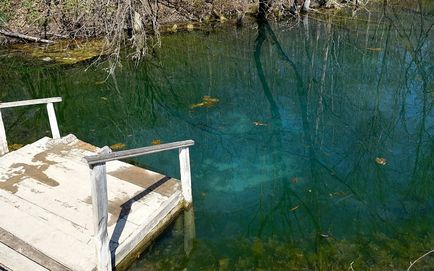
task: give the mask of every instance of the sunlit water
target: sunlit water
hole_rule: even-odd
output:
[[[187,256],[185,252],[181,218],[132,265],[131,270],[403,270],[415,259],[434,248],[434,117],[433,112],[434,82],[433,15],[405,14],[407,23],[394,13],[385,16],[362,16],[355,20],[319,17],[279,24],[249,24],[239,29],[233,28],[167,35],[162,38],[162,48],[150,59],[136,66],[132,63],[123,63],[114,76],[108,77],[102,67],[92,67],[85,71],[86,65],[62,66],[26,60],[5,50],[0,51],[0,101],[7,101],[62,95],[64,102],[56,107],[62,134],[73,133],[83,140],[99,146],[123,143],[129,148],[150,145],[153,140],[164,142],[192,139],[197,143],[191,150],[191,158],[196,234],[193,249]],[[3,111],[10,143],[27,143],[49,133],[44,108]],[[179,177],[177,152],[169,152],[135,160],[138,164],[175,177]],[[428,256],[417,263],[416,270],[434,270],[434,256]],[[201,104],[205,96],[212,96],[212,104]]]

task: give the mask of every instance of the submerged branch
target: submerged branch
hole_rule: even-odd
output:
[[[408,271],[410,270],[413,265],[421,259],[425,257],[434,252],[434,250],[432,250],[428,252],[421,256],[413,262],[411,263],[407,270]]]

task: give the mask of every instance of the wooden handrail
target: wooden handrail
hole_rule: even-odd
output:
[[[54,108],[53,103],[59,102],[63,101],[61,97],[51,97],[53,98],[48,98],[28,100],[22,101],[10,102],[6,102],[0,103],[0,156],[9,152],[7,141],[6,133],[1,113],[1,109],[33,105],[46,104],[49,120],[51,130],[53,139],[60,138],[60,134],[58,126]]]
[[[169,150],[178,149],[179,155],[181,182],[182,195],[187,206],[192,204],[191,175],[190,166],[189,147],[194,145],[194,140],[187,140],[133,149],[123,151],[113,152],[107,147],[102,148],[99,154],[84,157],[88,164],[90,169],[91,189],[93,212],[94,236],[97,260],[96,265],[98,271],[112,271],[111,256],[109,246],[110,240],[107,232],[108,210],[107,181],[107,177],[106,162],[140,156]]]
[[[129,158],[160,152],[170,150],[188,147],[194,145],[194,140],[187,140],[185,141],[181,141],[163,144],[156,145],[152,146],[139,148],[122,151],[115,152],[88,156],[84,157],[90,166],[111,161]]]
[[[0,109],[4,108],[8,108],[24,106],[33,105],[46,104],[51,103],[62,102],[62,98],[60,97],[51,97],[53,98],[48,98],[36,99],[20,101],[12,102],[4,102],[0,103]]]

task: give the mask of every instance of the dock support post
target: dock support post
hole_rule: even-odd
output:
[[[180,170],[181,179],[182,193],[187,206],[191,204],[192,202],[191,178],[190,165],[189,148],[187,147],[181,147],[183,148],[179,148],[179,152]]]
[[[9,152],[7,141],[6,133],[2,117],[1,110],[0,111],[0,155],[3,155]]]
[[[53,139],[58,139],[60,138],[60,134],[57,121],[55,112],[54,108],[53,103],[47,103],[47,109],[49,120],[51,130]]]
[[[184,212],[184,250],[187,256],[189,256],[193,248],[194,244],[194,240],[196,236],[195,225],[195,221],[194,208],[193,207],[186,209]]]
[[[111,255],[109,247],[109,239],[107,231],[108,211],[107,181],[106,174],[106,162],[101,163],[90,166],[91,172],[91,190],[93,210],[94,238],[96,249],[97,262],[96,265],[98,271],[112,271],[111,259]],[[108,153],[109,149],[103,149],[100,153]]]

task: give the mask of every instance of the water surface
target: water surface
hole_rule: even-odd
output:
[[[131,148],[149,145],[155,140],[163,142],[192,139],[197,143],[191,150],[196,237],[191,254],[185,255],[181,221],[176,222],[153,246],[132,265],[131,270],[405,270],[411,262],[434,247],[434,139],[433,99],[434,95],[434,50],[433,13],[399,12],[366,15],[351,19],[319,16],[277,24],[253,23],[239,29],[231,28],[169,35],[162,38],[162,48],[146,61],[137,65],[127,62],[117,69],[115,75],[107,77],[102,65],[86,69],[86,65],[64,66],[42,63],[4,50],[0,51],[0,101],[9,101],[62,95],[64,102],[56,107],[62,134],[73,133],[83,140],[99,146],[122,143]],[[3,111],[10,143],[27,143],[50,133],[43,107]],[[171,152],[134,160],[138,164],[175,177],[179,177],[177,153]],[[434,256],[428,256],[417,263],[414,270],[434,270]],[[199,106],[205,95],[219,100],[211,106]]]

